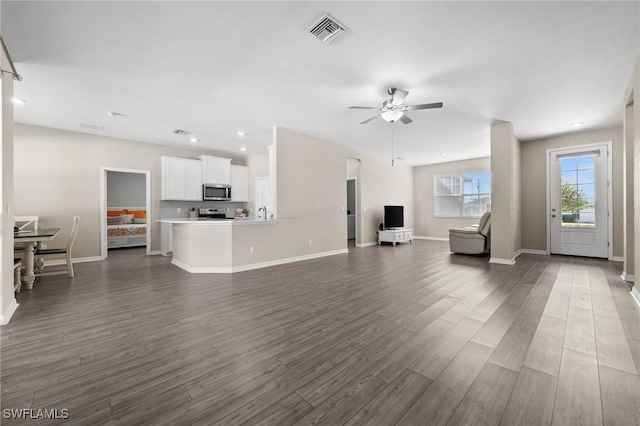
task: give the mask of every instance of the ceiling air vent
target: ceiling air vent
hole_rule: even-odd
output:
[[[99,131],[103,131],[104,127],[99,125],[90,124],[81,122],[80,125],[81,128],[90,129],[90,130]]]
[[[348,29],[329,14],[326,14],[309,28],[308,32],[316,37],[326,44],[330,44]]]
[[[192,133],[190,131],[178,129],[176,129],[171,132],[174,134],[184,136],[188,136]]]

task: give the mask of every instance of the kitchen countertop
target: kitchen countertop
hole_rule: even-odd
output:
[[[157,222],[164,223],[181,224],[204,225],[257,225],[274,224],[280,221],[277,219],[268,219],[268,220],[252,218],[215,219],[207,218],[165,218],[156,220]]]

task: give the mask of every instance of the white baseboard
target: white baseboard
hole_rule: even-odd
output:
[[[377,241],[372,241],[374,242],[356,243],[356,247],[364,247],[373,246],[378,244]]]
[[[82,263],[87,262],[102,261],[103,259],[99,256],[92,256],[90,257],[74,258],[72,259],[72,263]],[[66,264],[66,260],[64,259],[58,259],[54,260],[45,260],[44,265],[47,266],[62,265]],[[37,254],[33,257],[38,257]]]
[[[640,308],[640,292],[639,292],[637,287],[635,286],[634,286],[631,292],[632,296]]]
[[[517,255],[524,254],[543,255],[547,255],[547,253],[545,250],[529,249],[520,249],[519,251],[518,249]]]
[[[613,261],[618,262],[624,262],[624,257],[620,256],[614,256],[610,259]]]
[[[316,253],[288,258],[279,259],[257,263],[232,267],[192,267],[183,263],[175,259],[174,258],[171,263],[190,273],[234,273],[263,268],[312,259],[340,254],[348,254],[348,248],[336,250]]]
[[[151,255],[162,255],[166,256],[166,254],[159,250],[155,251],[152,251],[148,254]]]
[[[627,274],[624,270],[621,275],[621,279],[628,282],[635,282],[635,276],[630,274]]]
[[[439,241],[443,241],[448,242],[449,240],[449,238],[437,237],[419,236],[415,236],[412,238],[416,239],[425,240]]]
[[[10,322],[11,318],[17,309],[19,305],[15,299],[15,297],[10,303],[7,308],[5,312],[4,311],[0,317],[0,325],[6,325]]]
[[[510,259],[506,259],[490,257],[489,263],[505,265],[509,265],[510,266],[515,264],[516,263],[515,258]]]

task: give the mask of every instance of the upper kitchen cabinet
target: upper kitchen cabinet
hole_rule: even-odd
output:
[[[201,161],[195,160],[163,156],[161,159],[161,200],[177,200],[202,201],[202,166]]]
[[[231,185],[231,159],[205,155],[199,155],[202,165],[202,183],[224,184]]]
[[[244,166],[235,165],[231,165],[230,173],[231,179],[231,191],[232,197],[231,201],[245,202],[249,201],[249,178],[248,167]]]

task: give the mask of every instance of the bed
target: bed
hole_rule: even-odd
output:
[[[146,210],[129,208],[125,209],[121,208],[107,208],[107,248],[116,248],[142,246],[146,245],[147,226],[146,219]]]

